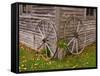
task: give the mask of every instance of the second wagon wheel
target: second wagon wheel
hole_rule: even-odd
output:
[[[53,21],[47,20],[43,19],[45,20],[41,20],[35,29],[36,29],[37,35],[36,39],[37,45],[36,47],[37,51],[41,51],[41,49],[45,49],[46,55],[47,57],[52,58],[54,55],[56,50],[56,46],[57,38],[56,31],[52,22]],[[49,54],[48,56],[48,52],[49,50]]]
[[[68,48],[69,52],[76,55],[79,54],[84,50],[86,42],[86,33],[85,28],[82,22],[78,17],[72,16],[68,18],[65,24],[64,31],[64,37],[67,42],[68,46]]]

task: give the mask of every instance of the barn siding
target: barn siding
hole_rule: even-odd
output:
[[[31,6],[31,13],[26,13],[26,14],[22,12],[22,5],[20,5],[19,14],[20,14],[19,17],[19,27],[20,31],[19,36],[20,42],[23,43],[29,47],[34,48],[32,49],[36,49],[36,48],[38,45],[38,40],[34,40],[36,36],[35,33],[35,28],[42,19],[48,19],[46,20],[51,19],[49,20],[53,21],[54,24],[56,29],[58,39],[63,38],[65,38],[62,36],[64,36],[63,32],[64,26],[66,19],[67,18],[72,15],[74,15],[81,18],[79,19],[82,19],[83,25],[81,26],[86,28],[86,31],[83,32],[86,32],[86,36],[87,42],[86,40],[87,45],[92,43],[96,41],[96,22],[95,18],[94,20],[86,20],[84,14],[85,8],[80,8],[64,7],[57,7],[47,6],[49,7],[45,6],[40,6],[28,5]]]

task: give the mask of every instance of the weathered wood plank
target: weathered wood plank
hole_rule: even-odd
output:
[[[95,19],[89,20],[84,19],[84,8],[80,8],[64,7],[60,7],[60,8],[48,6],[49,7],[45,6],[41,7],[42,6],[32,6],[32,9],[31,14],[23,14],[19,15],[19,24],[20,28],[19,26],[20,34],[20,42],[21,42],[34,49],[35,49],[40,45],[38,44],[40,39],[39,37],[42,36],[39,33],[39,31],[37,31],[36,27],[40,21],[44,19],[47,20],[51,19],[52,20],[54,25],[56,29],[57,35],[59,39],[62,38],[66,37],[66,39],[70,40],[72,37],[69,36],[74,34],[71,33],[74,31],[75,31],[75,27],[72,25],[74,25],[72,21],[70,27],[66,25],[66,35],[64,35],[65,22],[66,22],[68,17],[72,15],[74,15],[78,17],[78,18],[82,20],[83,25],[80,26],[80,28],[84,28],[86,29],[80,32],[83,33],[83,34],[80,35],[81,40],[84,40],[84,34],[85,32],[86,34],[86,45],[91,44],[93,42],[95,42],[96,38],[96,21]],[[41,26],[40,28],[42,28]],[[53,33],[52,31],[51,33]]]

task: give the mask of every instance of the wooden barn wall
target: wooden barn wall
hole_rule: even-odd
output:
[[[31,4],[31,13],[28,14],[22,13],[19,15],[19,38],[21,43],[23,43],[29,47],[34,48],[32,49],[36,49],[38,44],[38,40],[36,36],[38,36],[35,33],[35,27],[37,26],[41,19],[51,19],[53,21],[56,28],[56,30],[58,38],[63,38],[64,24],[66,20],[66,18],[74,14],[75,15],[79,17],[84,18],[84,8],[73,8],[61,7],[43,6],[44,7],[40,6],[32,6]],[[88,20],[82,19],[83,23],[82,27],[83,26],[86,27],[86,31],[83,31],[87,33],[86,34],[87,44],[92,44],[90,43],[97,41],[95,40],[96,38],[96,20]],[[21,8],[20,6],[19,13],[21,12]]]
[[[83,32],[86,32],[86,44],[88,45],[96,41],[96,20],[87,20],[83,21],[83,23],[86,29],[87,30]]]
[[[96,19],[95,18],[93,19],[94,18],[90,19],[92,18],[88,19],[85,17],[86,11],[85,13],[85,8],[60,8],[61,11],[59,12],[61,13],[60,16],[60,20],[59,31],[60,29],[59,34],[59,39],[65,38],[64,37],[64,27],[66,22],[69,18],[69,17],[73,15],[74,16],[78,17],[82,22],[82,25],[80,25],[80,29],[84,28],[84,30],[82,32],[83,34],[86,33],[86,45],[88,45],[96,41]],[[66,37],[69,41],[71,39],[68,35],[72,34],[67,32],[72,32],[74,27],[71,27],[69,30],[67,27],[66,31],[67,35],[66,33],[67,36]],[[66,28],[67,26],[68,25],[69,27],[70,24],[66,24]],[[85,40],[84,38],[83,40]]]
[[[31,6],[31,12],[29,13],[22,13],[22,7],[21,6],[23,5],[20,5],[19,14],[20,12],[19,19],[19,30],[20,28],[19,36],[20,42],[28,46],[29,47],[34,48],[32,49],[36,49],[38,45],[39,41],[38,43],[39,39],[38,41],[39,38],[38,35],[36,35],[35,31],[36,33],[35,29],[36,31],[36,27],[40,21],[44,19],[47,20],[49,19],[53,21],[54,24],[55,22],[55,14],[56,10],[55,12],[55,7],[45,6],[40,6],[28,5]]]
[[[67,20],[68,22],[69,17],[74,16],[81,18],[79,19],[84,19],[84,11],[85,13],[84,9],[86,8],[79,8],[65,7],[60,7],[59,9],[60,15],[59,13],[60,18],[56,20],[59,20],[59,26],[58,24],[59,29],[58,33],[59,32],[58,34],[61,36],[58,38],[63,38],[64,34],[63,35],[64,29],[64,27]],[[67,29],[66,28],[66,30],[67,30]]]

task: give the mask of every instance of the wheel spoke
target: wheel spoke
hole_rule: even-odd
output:
[[[43,33],[45,37],[45,23],[43,22],[44,23],[43,26]]]
[[[52,41],[54,40],[50,41],[47,41],[47,44],[53,46],[55,49],[56,45],[56,41]]]
[[[47,43],[44,44],[47,46],[51,53],[54,53],[50,47]]]
[[[77,32],[80,33],[82,31],[84,31],[84,28],[82,28]]]
[[[74,39],[71,52],[73,52],[75,47],[75,39]]]
[[[75,38],[73,38],[69,41],[68,46],[69,46]]]
[[[47,30],[47,36],[49,31],[50,34],[49,30],[50,26],[49,27],[49,23],[47,23],[47,27],[46,32]]]
[[[46,26],[46,38],[48,35],[49,32],[50,34],[49,29],[49,23],[47,23]]]
[[[48,38],[53,30],[52,31],[52,27],[49,31],[49,34],[47,34],[47,38]]]
[[[45,44],[44,45],[44,49],[46,49],[45,52],[47,57],[47,48]]]
[[[40,30],[40,27],[38,27],[39,31],[41,34],[42,38],[44,38],[43,32]]]
[[[36,49],[38,50],[44,45],[43,41],[41,45],[40,43],[40,46]]]
[[[75,32],[76,30],[76,21],[74,16],[73,21],[75,30],[74,28]]]
[[[84,46],[85,48],[86,40],[86,31],[85,34]]]
[[[78,22],[77,28],[77,32],[79,32],[79,30],[80,22]]]
[[[76,53],[78,53],[78,47],[79,43],[78,45],[78,39],[76,39]]]

